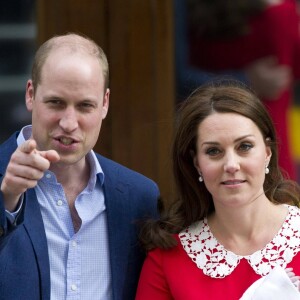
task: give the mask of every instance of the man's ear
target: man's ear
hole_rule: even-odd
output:
[[[107,88],[103,98],[102,109],[102,119],[105,119],[106,115],[107,116],[109,105],[110,89]]]
[[[26,86],[26,92],[25,97],[27,110],[31,112],[33,107],[34,95],[34,89],[33,85],[32,80],[28,80]]]

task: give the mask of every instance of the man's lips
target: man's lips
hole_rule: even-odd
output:
[[[72,137],[62,136],[58,136],[53,138],[57,141],[58,141],[64,145],[68,146],[69,145],[74,144],[72,143],[77,143],[80,141],[77,139]]]

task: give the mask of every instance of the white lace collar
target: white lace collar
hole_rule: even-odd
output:
[[[287,205],[289,212],[283,225],[273,240],[262,249],[248,256],[243,256],[237,255],[232,252],[225,249],[212,234],[207,223],[207,219],[197,222],[188,227],[179,234],[179,238],[184,249],[193,262],[207,275],[214,278],[222,278],[232,273],[239,263],[241,259],[246,259],[256,273],[262,276],[267,275],[277,264],[284,268],[300,250],[300,210],[296,207]]]

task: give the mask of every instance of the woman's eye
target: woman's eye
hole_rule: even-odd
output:
[[[242,143],[239,148],[240,150],[245,152],[251,150],[249,149],[253,148],[253,145],[249,143]]]
[[[210,156],[214,156],[218,155],[221,151],[217,148],[210,148],[206,150],[206,154],[208,154]]]

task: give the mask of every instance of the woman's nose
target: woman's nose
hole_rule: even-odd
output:
[[[233,173],[239,170],[240,170],[240,165],[238,156],[233,153],[230,153],[225,156],[224,169],[225,172]]]

